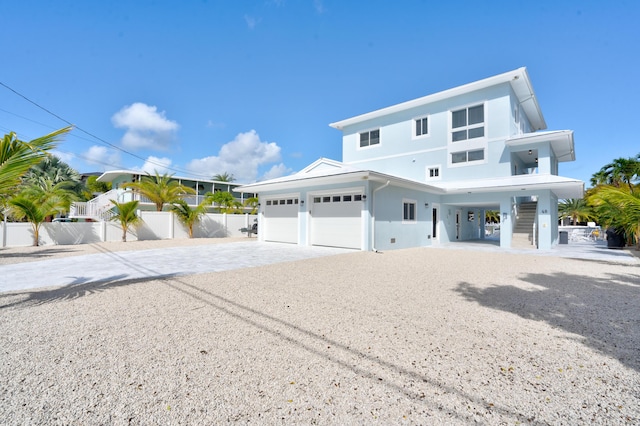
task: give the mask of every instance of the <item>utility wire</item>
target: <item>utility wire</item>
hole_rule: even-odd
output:
[[[101,138],[93,134],[74,124],[46,108],[14,89],[0,81],[0,85],[4,87],[33,105],[53,116],[70,126],[72,126],[76,129],[97,140],[104,144],[133,157],[151,164],[162,167],[165,169],[193,176],[198,176],[205,177],[210,180],[210,176],[197,174],[173,167],[167,166],[161,163],[155,162],[128,151]]]

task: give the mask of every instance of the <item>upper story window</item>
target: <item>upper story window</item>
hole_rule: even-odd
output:
[[[483,137],[485,133],[484,124],[484,105],[478,105],[476,106],[470,107],[454,111],[452,111],[452,142],[461,141],[476,138]]]
[[[451,162],[452,164],[469,162],[480,161],[484,160],[484,149],[480,149],[478,150],[474,150],[451,153]]]
[[[360,133],[360,147],[365,147],[380,144],[380,129],[375,130],[368,131],[366,132]]]
[[[428,117],[420,117],[422,118],[418,118],[414,119],[414,137],[417,137],[424,136],[428,135]]]

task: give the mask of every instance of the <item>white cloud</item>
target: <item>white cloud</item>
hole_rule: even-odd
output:
[[[185,167],[194,174],[209,176],[225,173],[233,174],[237,181],[243,183],[255,182],[258,177],[258,167],[281,161],[281,149],[275,142],[263,142],[255,130],[237,135],[234,140],[223,145],[217,156],[211,156],[193,160]],[[274,176],[278,169],[272,168]],[[287,169],[279,165],[280,170]]]
[[[270,170],[265,173],[259,180],[265,180],[272,179],[291,174],[293,170],[287,167],[282,163],[272,166]]]
[[[121,141],[123,146],[130,149],[139,149],[146,148],[162,150],[167,150],[175,138],[175,134],[179,127],[177,122],[167,119],[164,111],[158,112],[157,107],[138,102],[123,108],[112,116],[112,122],[115,127],[127,130]]]
[[[90,147],[87,151],[82,154],[83,159],[89,164],[94,164],[100,166],[103,170],[116,169],[119,167],[120,161],[120,153],[117,151],[111,150],[106,147],[94,145]]]
[[[157,173],[161,175],[166,173],[170,174],[174,173],[169,170],[173,161],[171,159],[164,157],[149,156],[141,168],[136,168],[134,169],[154,176]]]

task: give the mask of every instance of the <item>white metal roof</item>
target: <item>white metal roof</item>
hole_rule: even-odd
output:
[[[581,198],[584,193],[584,182],[580,180],[547,174],[526,174],[498,178],[480,179],[439,183],[437,186],[443,190],[446,194],[485,193],[503,191],[550,189],[560,198]]]
[[[557,131],[552,131],[531,133],[515,136],[510,138],[505,141],[506,146],[510,146],[512,147],[538,143],[543,142],[549,142],[559,162],[575,161],[574,140],[573,131],[569,130],[559,130]]]
[[[426,96],[360,115],[330,124],[330,126],[340,130],[347,126],[388,115],[460,95],[505,83],[510,83],[513,90],[525,112],[534,130],[544,130],[547,126],[541,111],[534,92],[525,66],[515,70],[481,80]]]

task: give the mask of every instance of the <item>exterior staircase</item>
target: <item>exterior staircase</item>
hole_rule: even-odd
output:
[[[534,236],[533,229],[536,220],[537,202],[533,202],[526,202],[518,205],[518,213],[516,217],[516,222],[513,230],[511,247],[521,249],[537,249],[537,241],[533,241]]]
[[[72,203],[69,213],[69,218],[80,219],[90,219],[98,221],[108,221],[113,214],[112,210],[114,206],[111,200],[113,199],[118,200],[119,194],[117,190],[114,189],[102,194],[97,197],[87,202],[76,202]]]

